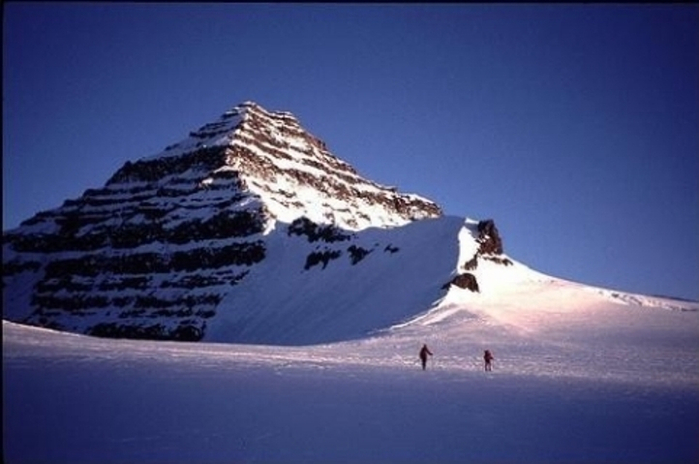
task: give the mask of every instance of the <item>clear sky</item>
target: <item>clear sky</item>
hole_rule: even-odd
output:
[[[438,201],[447,214],[495,220],[509,255],[540,271],[575,281],[634,292],[699,299],[699,10],[693,5],[552,5],[444,4],[440,5],[234,4],[4,3],[3,32],[3,231],[104,183],[123,163],[156,153],[242,101],[253,100],[269,110],[292,111],[307,130],[324,140],[330,150],[371,180]]]

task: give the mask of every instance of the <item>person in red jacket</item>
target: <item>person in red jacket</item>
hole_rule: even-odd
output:
[[[492,371],[491,361],[495,358],[494,357],[490,351],[491,350],[485,350],[484,355],[484,363],[485,371]]]
[[[426,344],[423,344],[423,346],[420,351],[419,354],[422,364],[422,369],[425,370],[426,368],[427,359],[428,355],[432,356],[432,353],[428,348]]]

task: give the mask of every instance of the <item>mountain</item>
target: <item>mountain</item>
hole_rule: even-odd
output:
[[[454,265],[420,263],[415,247],[429,248],[429,243],[445,236],[423,237],[425,225],[409,228],[410,224],[443,217],[438,205],[417,195],[404,194],[361,177],[349,164],[330,153],[324,142],[304,130],[291,112],[269,112],[253,102],[244,102],[156,155],[125,163],[100,189],[89,189],[79,198],[65,201],[61,207],[39,213],[3,235],[3,316],[7,319],[35,325],[102,336],[186,340],[214,339],[218,340],[297,343],[360,335],[371,329],[358,313],[380,303],[386,325],[422,310],[439,297]],[[421,272],[432,280],[408,290],[397,302],[380,298],[365,288],[338,288],[371,269],[386,284],[407,272]],[[499,240],[492,222],[486,222],[481,233],[473,223],[471,232]],[[301,288],[312,297],[303,309],[293,305]],[[335,318],[348,321],[336,335],[326,335]],[[344,267],[331,283],[322,271],[328,267]],[[361,308],[346,293],[360,293]],[[486,253],[501,254],[501,245],[497,244]],[[438,266],[441,272],[437,282],[431,273]]]
[[[39,213],[3,235],[3,318],[16,322],[105,337],[298,345],[351,339],[404,324],[469,297],[487,301],[520,282],[559,282],[532,270],[504,254],[502,238],[493,221],[444,216],[439,206],[421,196],[403,193],[361,177],[354,168],[331,153],[323,141],[307,132],[290,112],[270,112],[252,102],[244,102],[156,155],[125,163],[100,189],[88,189],[81,197],[65,201],[61,207]],[[478,301],[463,300],[475,308]],[[618,302],[630,296],[616,295]]]

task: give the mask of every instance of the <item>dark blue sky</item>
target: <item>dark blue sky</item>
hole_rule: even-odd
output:
[[[538,270],[572,280],[626,291],[699,298],[699,10],[693,5],[433,5],[231,4],[5,3],[3,47],[3,230],[102,184],[126,161],[152,155],[243,100],[253,100],[270,110],[290,110],[310,132],[324,140],[332,152],[354,165],[365,177],[431,198],[441,204],[447,214],[496,220],[508,254]]]

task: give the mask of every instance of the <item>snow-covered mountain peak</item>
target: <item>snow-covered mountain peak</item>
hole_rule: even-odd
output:
[[[178,143],[170,145],[161,153],[126,165],[107,184],[113,184],[143,180],[142,172],[161,172],[160,181],[175,173],[198,177],[199,185],[205,187],[221,177],[236,177],[240,189],[259,198],[269,219],[290,223],[299,218],[305,217],[319,224],[331,224],[349,230],[359,230],[369,227],[391,227],[403,225],[413,220],[440,216],[442,212],[438,205],[418,195],[400,193],[394,188],[381,185],[362,177],[351,165],[332,154],[322,140],[305,130],[293,114],[285,111],[268,111],[253,101],[246,101],[227,111],[215,121],[205,124]],[[146,181],[154,181],[151,175]]]
[[[237,132],[255,132],[260,131],[277,139],[294,135],[301,135],[300,140],[295,141],[297,145],[307,148],[309,144],[321,144],[324,148],[324,143],[304,131],[296,117],[289,111],[268,111],[254,101],[244,101],[228,110],[215,120],[207,123],[189,133],[187,137],[174,144],[168,145],[162,152],[142,159],[149,160],[158,158],[178,156],[190,153],[198,149],[221,146],[226,147],[234,145]]]
[[[250,100],[239,104],[156,155],[127,162],[99,189],[87,189],[80,198],[66,200],[61,207],[39,213],[3,236],[4,316],[12,320],[106,336],[128,336],[138,338],[202,339],[216,315],[243,314],[252,307],[239,308],[247,296],[270,292],[266,285],[271,276],[311,272],[319,263],[323,268],[343,254],[353,267],[371,253],[397,256],[399,248],[386,238],[371,244],[358,239],[357,233],[367,230],[391,230],[423,219],[440,217],[443,213],[435,203],[413,194],[403,194],[362,177],[351,165],[332,154],[324,142],[304,129],[294,115],[285,111],[270,112]],[[242,326],[237,321],[226,339],[235,340]],[[253,331],[255,339],[273,341],[265,331]],[[304,334],[300,341],[328,336]],[[266,316],[262,310],[253,319],[257,321]],[[245,288],[242,295],[231,287]]]

